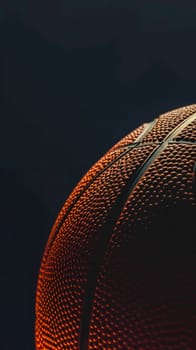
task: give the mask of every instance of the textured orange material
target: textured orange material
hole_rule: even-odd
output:
[[[92,167],[76,187],[65,203],[52,229],[43,257],[38,281],[36,301],[36,350],[86,349],[159,350],[196,350],[196,277],[195,273],[196,261],[196,201],[194,189],[194,168],[196,161],[196,104],[178,109],[162,115],[151,123],[146,123],[131,133],[109,150],[104,157]]]

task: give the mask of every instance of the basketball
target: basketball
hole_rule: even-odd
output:
[[[152,121],[143,124],[126,136],[108,151],[87,173],[78,184],[66,201],[54,224],[44,251],[39,274],[36,295],[36,312],[35,333],[37,350],[99,350],[103,349],[126,350],[196,350],[196,186],[196,104],[179,108],[163,114]]]

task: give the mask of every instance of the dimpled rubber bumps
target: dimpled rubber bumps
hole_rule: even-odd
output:
[[[105,156],[90,169],[69,197],[61,211],[52,229],[43,257],[38,281],[36,301],[36,350],[84,349],[179,350],[196,350],[196,306],[195,247],[196,202],[193,188],[194,178],[193,168],[196,161],[196,141],[195,136],[196,114],[196,105],[180,108],[162,115],[150,123],[146,123],[128,135],[108,151]]]

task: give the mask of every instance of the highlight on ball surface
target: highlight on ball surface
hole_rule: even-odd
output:
[[[196,350],[196,344],[196,215],[195,175],[196,153],[196,104],[176,109],[161,115],[151,122],[142,125],[125,137],[109,150],[87,173],[80,181],[66,201],[55,222],[46,245],[39,273],[36,298],[36,350],[85,350],[113,349],[130,350]]]

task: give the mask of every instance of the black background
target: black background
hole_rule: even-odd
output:
[[[196,69],[196,8],[195,1],[101,1],[93,2],[69,0],[38,1],[24,0],[7,0],[0,5],[0,114],[1,118],[0,133],[1,166],[0,170],[1,222],[1,331],[0,346],[1,350],[16,349],[34,350],[34,308],[36,283],[41,257],[50,229],[65,199],[82,176],[101,155],[110,147],[134,128],[145,121],[149,121],[159,114],[183,105],[195,103]]]

